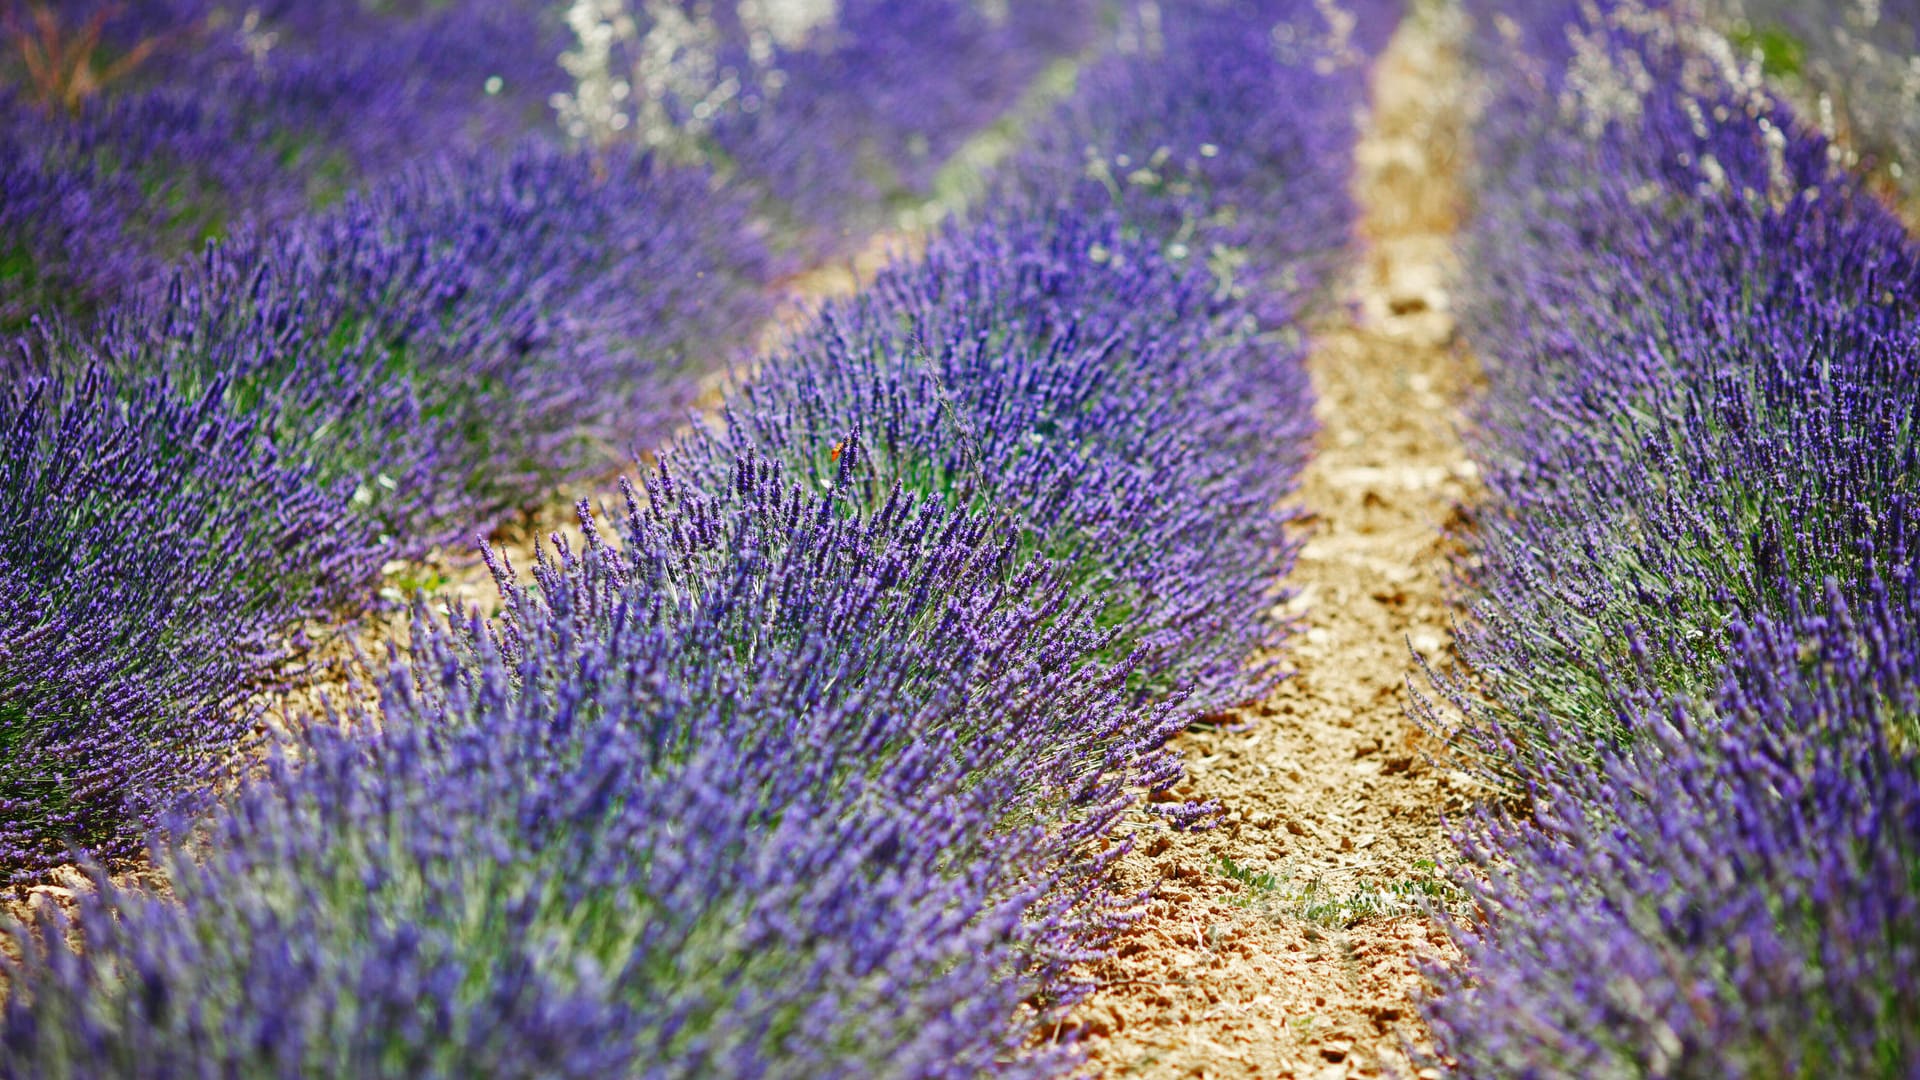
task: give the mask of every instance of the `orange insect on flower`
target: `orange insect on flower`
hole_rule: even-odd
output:
[[[841,455],[846,444],[844,440],[835,443],[831,449],[830,456],[830,461],[837,462]]]

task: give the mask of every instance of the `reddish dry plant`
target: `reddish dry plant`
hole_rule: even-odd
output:
[[[39,104],[77,113],[85,102],[113,83],[132,73],[164,43],[165,35],[144,37],[125,53],[101,67],[97,63],[106,23],[119,7],[98,10],[77,29],[65,28],[51,5],[37,3],[18,7],[8,2],[0,19],[0,29],[11,43],[26,74],[26,84]]]

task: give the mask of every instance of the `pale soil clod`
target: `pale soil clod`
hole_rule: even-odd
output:
[[[1424,1039],[1414,1004],[1421,961],[1447,957],[1446,937],[1419,904],[1458,901],[1434,866],[1448,851],[1441,815],[1466,808],[1473,790],[1428,762],[1432,747],[1408,716],[1409,644],[1444,668],[1450,661],[1444,570],[1447,523],[1476,490],[1476,474],[1459,440],[1459,407],[1472,385],[1474,367],[1455,347],[1449,300],[1464,101],[1448,24],[1432,14],[1407,20],[1375,69],[1372,114],[1357,152],[1356,186],[1367,252],[1349,281],[1349,322],[1321,328],[1310,363],[1323,431],[1302,487],[1309,537],[1290,583],[1298,590],[1290,610],[1304,618],[1287,660],[1298,673],[1236,723],[1182,736],[1190,774],[1181,796],[1221,801],[1225,822],[1210,832],[1148,836],[1121,867],[1123,885],[1160,890],[1141,919],[1089,975],[1101,987],[1075,1017],[1096,1071],[1104,1076],[1331,1077],[1420,1074],[1403,1049]]]

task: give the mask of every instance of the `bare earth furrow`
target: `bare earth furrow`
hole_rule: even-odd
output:
[[[1190,776],[1181,797],[1220,800],[1227,814],[1220,828],[1196,834],[1147,833],[1121,870],[1129,886],[1159,885],[1159,895],[1110,961],[1091,973],[1102,987],[1079,1015],[1097,1067],[1111,1076],[1332,1077],[1379,1075],[1388,1064],[1408,1068],[1402,1046],[1422,1040],[1412,1002],[1421,958],[1444,956],[1443,936],[1420,905],[1452,899],[1436,863],[1446,848],[1442,815],[1464,808],[1472,793],[1427,763],[1431,748],[1408,716],[1409,643],[1442,665],[1450,662],[1444,576],[1447,525],[1474,490],[1474,471],[1460,442],[1458,407],[1471,386],[1473,365],[1456,350],[1448,300],[1462,116],[1461,81],[1446,25],[1428,17],[1409,19],[1380,61],[1355,171],[1364,253],[1348,283],[1347,320],[1320,329],[1310,362],[1323,431],[1301,487],[1309,538],[1290,582],[1302,624],[1288,659],[1296,673],[1275,695],[1224,726],[1183,736]]]

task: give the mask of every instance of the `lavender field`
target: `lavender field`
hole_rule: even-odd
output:
[[[1920,1077],[1920,317],[1911,120],[1920,92],[1920,13],[1897,3],[1591,0],[0,0],[0,1077]]]

